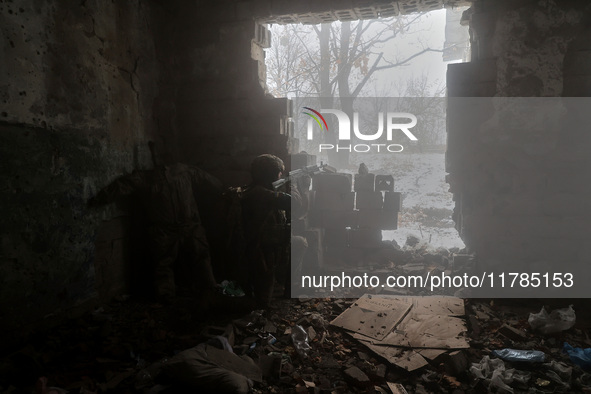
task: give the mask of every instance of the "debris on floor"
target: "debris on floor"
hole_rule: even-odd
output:
[[[2,344],[0,359],[0,393],[47,393],[62,392],[94,394],[111,392],[138,393],[169,393],[202,391],[212,387],[237,392],[268,393],[481,393],[489,391],[523,393],[591,393],[591,374],[586,360],[591,344],[589,319],[583,307],[573,306],[577,313],[576,325],[549,335],[533,330],[528,321],[529,315],[540,311],[542,303],[536,300],[466,300],[454,297],[421,297],[366,295],[358,299],[276,299],[268,310],[228,310],[239,298],[227,296],[228,307],[218,307],[219,314],[204,315],[189,302],[167,306],[140,302],[132,298],[118,299],[66,324],[30,334],[23,343]],[[520,355],[543,356],[545,361],[518,360]],[[554,307],[546,306],[546,310],[569,309],[554,299]]]

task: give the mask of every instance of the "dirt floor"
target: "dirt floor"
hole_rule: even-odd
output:
[[[212,301],[212,310],[205,314],[201,305],[187,299],[171,306],[143,302],[123,297],[97,309],[92,313],[53,328],[29,335],[24,343],[4,344],[0,364],[0,393],[71,393],[134,392],[165,393],[205,391],[183,388],[160,372],[158,362],[165,363],[177,353],[206,341],[213,336],[222,334],[229,338],[237,355],[245,354],[262,369],[263,382],[254,382],[253,393],[281,393],[298,392],[321,393],[375,392],[442,393],[522,392],[537,393],[564,392],[591,392],[591,375],[573,363],[562,350],[564,341],[575,347],[587,348],[591,346],[588,302],[584,300],[465,300],[467,331],[470,348],[434,359],[420,369],[410,372],[391,364],[368,349],[342,330],[328,324],[356,301],[352,299],[276,299],[267,311],[251,311],[243,299],[221,296]],[[533,331],[528,322],[529,313],[538,312],[546,302],[548,309],[568,307],[573,302],[578,321],[573,328],[555,334],[542,334]],[[506,348],[538,350],[545,354],[545,362],[502,362],[490,352]],[[305,355],[298,353],[291,335],[297,324],[307,331],[310,348]],[[494,362],[495,370],[484,371],[483,378],[478,378],[471,365],[480,363],[486,355]]]

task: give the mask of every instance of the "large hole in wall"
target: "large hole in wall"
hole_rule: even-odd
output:
[[[363,161],[371,173],[394,176],[395,190],[401,193],[403,200],[398,222],[398,229],[382,231],[383,240],[393,240],[402,247],[411,235],[430,247],[463,248],[464,244],[456,231],[452,217],[454,202],[445,179],[446,130],[445,125],[446,68],[448,63],[467,61],[469,56],[469,40],[467,27],[459,25],[464,8],[440,10],[382,19],[309,25],[299,24],[269,25],[272,39],[265,55],[268,92],[275,97],[290,97],[293,101],[293,134],[299,141],[299,149],[317,156],[318,160],[336,167],[341,172],[356,174]],[[347,97],[353,101],[362,119],[365,106],[373,100],[377,103],[383,98],[390,102],[401,98],[400,104],[406,112],[430,111],[434,114],[427,118],[430,125],[417,133],[418,141],[404,144],[403,152],[370,151],[376,154],[364,155],[353,152],[346,158],[331,156],[330,150],[320,151],[318,142],[307,138],[307,118],[301,116],[301,108],[309,97],[316,98],[329,96],[330,100],[317,99],[318,106]]]

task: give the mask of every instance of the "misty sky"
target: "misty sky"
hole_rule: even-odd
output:
[[[417,32],[402,37],[394,43],[387,47],[387,51],[400,52],[402,58],[405,55],[411,55],[424,47],[442,49],[445,39],[445,16],[446,10],[441,10],[433,11],[423,16],[417,24]],[[448,63],[444,62],[440,52],[430,52],[413,59],[410,65],[389,70],[384,71],[379,77],[380,81],[386,82],[390,80],[399,78],[406,79],[423,74],[428,75],[430,81],[445,84],[445,76]]]
[[[445,31],[446,11],[445,9],[430,12],[422,16],[413,25],[408,34],[404,34],[389,42],[383,47],[384,57],[390,61],[401,60],[410,56],[425,48],[442,49],[445,41]],[[408,65],[391,69],[378,71],[374,75],[372,84],[368,84],[361,95],[370,96],[380,96],[384,94],[383,90],[391,84],[399,85],[400,82],[425,75],[431,83],[445,86],[445,76],[448,62],[443,62],[442,52],[428,52],[412,60]],[[276,25],[272,27],[273,37],[277,37],[277,31],[283,27]],[[396,92],[391,92],[387,95],[397,96]]]

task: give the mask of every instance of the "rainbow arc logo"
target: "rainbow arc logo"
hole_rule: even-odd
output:
[[[350,152],[356,152],[363,153],[374,151],[378,153],[382,151],[387,151],[393,153],[401,152],[404,148],[401,144],[387,143],[392,141],[394,132],[399,131],[403,132],[410,141],[417,141],[416,137],[409,129],[417,125],[417,117],[410,113],[396,112],[378,113],[378,124],[377,131],[367,132],[365,129],[362,133],[359,126],[359,113],[354,112],[352,123],[348,114],[341,110],[333,109],[322,109],[319,111],[309,107],[302,107],[305,111],[301,112],[309,116],[307,123],[307,139],[310,141],[314,139],[313,123],[312,120],[316,121],[321,131],[324,130],[328,131],[328,126],[326,121],[320,111],[324,114],[331,114],[336,116],[338,124],[337,144],[331,143],[319,143],[319,152],[326,150],[346,150]],[[360,144],[338,145],[342,142],[351,141],[352,137],[360,141],[377,142],[375,143],[364,143]],[[379,143],[380,139],[386,143]]]
[[[321,119],[328,132],[328,128],[327,123],[324,117],[317,111],[309,107],[302,107],[305,109],[313,112],[315,114],[313,114],[306,112],[302,112],[305,114],[309,116],[315,120],[318,124],[319,126],[322,131],[323,127],[318,118],[318,117]]]

